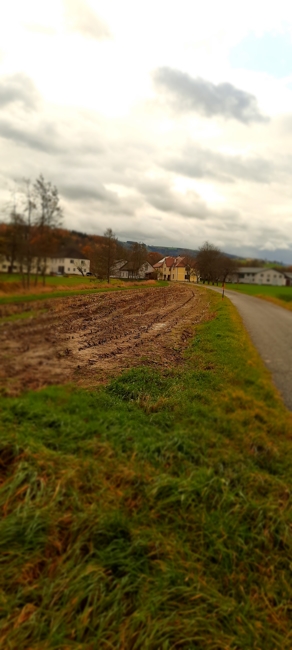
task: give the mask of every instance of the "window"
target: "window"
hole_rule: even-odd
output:
[[[68,267],[67,271],[70,271],[70,267]]]
[[[6,265],[2,265],[2,268],[5,269],[7,268]]]
[[[73,268],[73,271],[76,271],[76,268]]]
[[[74,260],[71,259],[70,262],[70,264],[74,264]]]

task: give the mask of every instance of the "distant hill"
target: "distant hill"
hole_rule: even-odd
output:
[[[171,256],[176,257],[186,255],[196,257],[199,251],[196,249],[192,249],[177,247],[156,246],[152,246],[146,245],[149,252],[156,252],[161,253],[162,257]],[[129,241],[125,242],[120,242],[128,248],[135,242]],[[232,254],[225,253],[227,256],[234,259],[239,259],[238,257]]]

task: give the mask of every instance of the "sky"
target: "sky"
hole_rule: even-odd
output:
[[[191,0],[79,0],[9,0],[1,10],[0,29],[0,218],[7,218],[12,199],[18,201],[24,178],[34,181],[41,173],[58,188],[67,228],[100,235],[110,226],[120,240],[142,241],[150,245],[176,246],[196,249],[208,241],[230,253],[292,263],[292,13],[290,0],[265,3],[261,0],[246,0],[241,5],[231,0],[195,2]]]

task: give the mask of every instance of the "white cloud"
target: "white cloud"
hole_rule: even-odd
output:
[[[74,31],[80,32],[83,36],[99,40],[102,40],[110,37],[110,32],[109,28],[103,20],[98,15],[86,0],[63,0],[65,9],[65,17],[68,28]]]

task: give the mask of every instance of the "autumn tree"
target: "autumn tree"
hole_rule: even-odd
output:
[[[7,267],[7,273],[13,273],[16,262],[20,263],[22,257],[23,245],[23,234],[24,222],[22,216],[13,208],[10,214],[8,223],[2,224],[0,242],[0,255],[8,262]]]
[[[147,261],[153,266],[161,260],[163,256],[161,253],[154,251],[150,252],[147,252]]]

